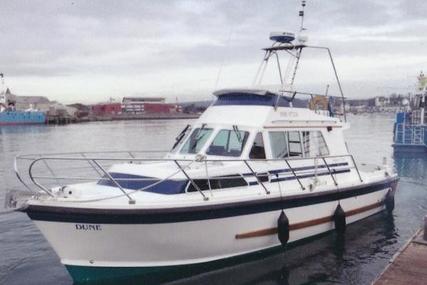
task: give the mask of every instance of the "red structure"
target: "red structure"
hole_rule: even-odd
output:
[[[121,114],[122,110],[122,104],[120,103],[116,103],[110,102],[112,103],[101,103],[94,105],[92,105],[92,113],[99,116],[108,115],[112,115]]]
[[[177,104],[173,104],[165,103],[165,98],[161,97],[124,97],[122,101],[122,111],[125,113],[141,114],[148,113],[173,113],[182,111]]]
[[[144,103],[144,112],[147,113],[170,113],[177,112],[178,110],[177,105],[173,104],[161,103]]]
[[[159,113],[168,114],[173,113],[182,112],[182,107],[176,104],[165,103],[165,98],[161,97],[124,97],[121,103],[113,102],[99,103],[91,106],[91,111],[93,115],[98,116],[103,116],[123,114],[154,114]]]

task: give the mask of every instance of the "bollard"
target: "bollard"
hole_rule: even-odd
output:
[[[425,216],[424,219],[424,231],[423,238],[426,242],[427,240],[427,216]]]

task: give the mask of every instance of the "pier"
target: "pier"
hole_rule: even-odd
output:
[[[112,115],[96,116],[90,116],[88,121],[106,121],[129,120],[151,120],[182,119],[196,119],[201,115],[197,114],[175,113],[161,113],[129,114],[123,113],[121,114]]]
[[[51,125],[63,125],[73,123],[78,123],[100,121],[108,121],[131,120],[165,120],[188,119],[195,119],[199,117],[199,114],[194,114],[178,113],[174,114],[162,113],[156,114],[121,114],[106,116],[91,116],[79,118],[67,115],[47,115],[46,120],[46,124]]]
[[[427,284],[427,272],[426,268],[427,262],[427,215],[424,219],[424,229],[420,229],[403,247],[403,248],[396,253],[391,260],[390,263],[381,274],[373,283],[373,285],[392,285],[409,284],[413,285],[420,284]]]

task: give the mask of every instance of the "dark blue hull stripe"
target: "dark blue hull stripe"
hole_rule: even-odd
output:
[[[160,181],[158,178],[123,173],[109,172],[110,176],[114,178],[121,187],[127,189],[136,190],[144,188],[147,189],[143,191],[171,195],[185,193],[185,190],[190,181],[186,180],[175,180],[169,179],[157,184],[156,183]],[[281,169],[269,170],[268,174],[278,177],[277,176],[284,173],[290,173],[292,176],[284,178],[272,179],[273,182],[297,179],[296,177],[292,175],[291,171],[288,167],[287,169]],[[341,167],[348,166],[347,162],[343,163],[329,164],[330,169],[333,174],[345,173],[349,171],[338,170],[332,167]],[[118,186],[105,176],[96,183],[99,185],[116,187]],[[315,166],[306,166],[304,167],[299,167],[293,168],[294,172],[307,171],[316,169]],[[306,178],[315,176],[314,173],[310,174],[297,175],[298,178]],[[254,173],[243,173],[243,177],[247,178],[254,177]],[[317,169],[324,170],[326,169],[326,165],[318,165]],[[256,185],[259,183],[252,181],[247,181],[250,186]],[[317,174],[318,176],[327,175],[330,173],[325,174],[322,172]],[[234,175],[239,176],[239,173]],[[210,178],[215,179],[215,176]],[[149,187],[150,185],[154,186]]]
[[[249,201],[224,204],[191,207],[173,208],[167,209],[163,208],[155,209],[94,209],[72,208],[30,205],[24,210],[32,220],[78,223],[115,224],[140,224],[171,223],[202,220],[223,218],[260,213],[277,210],[306,206],[336,201],[380,191],[391,187],[397,182],[397,178],[389,178],[379,183],[358,186],[321,192],[314,192],[284,197],[267,198]]]
[[[290,176],[278,178],[271,179],[270,182],[271,183],[283,181],[287,181],[299,179],[309,178],[317,176],[326,176],[331,174],[328,172],[320,172],[315,175],[314,173],[302,175]],[[335,174],[339,174],[346,173],[350,172],[350,169],[336,170],[332,170],[331,168],[331,173],[335,175]],[[249,186],[252,186],[260,184],[256,181],[251,181],[253,182],[249,182]],[[267,181],[263,183],[268,183]]]
[[[330,173],[328,172],[320,172],[322,173],[317,173],[317,175],[314,174],[314,173],[303,175],[291,176],[280,178],[272,179],[271,182],[285,181],[292,180],[296,180],[296,177],[298,177],[298,179],[311,178],[311,177],[320,176],[330,175]],[[332,171],[332,174],[339,174],[346,173],[350,172],[350,169],[346,169],[342,170],[338,170]]]
[[[288,172],[292,172],[291,171],[289,168],[285,168],[283,169],[269,170],[268,173],[273,174],[279,174]],[[306,166],[304,167],[296,167],[292,169],[295,171],[295,172],[307,170],[312,170],[316,168],[316,166]],[[341,163],[329,164],[328,165],[332,172],[334,170],[331,168],[335,167],[348,166],[348,164],[346,161],[345,163]],[[254,176],[253,173],[244,173],[243,176],[246,177]],[[317,168],[320,169],[326,168],[326,165],[318,165]]]

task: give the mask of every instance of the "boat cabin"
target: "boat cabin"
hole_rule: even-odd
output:
[[[332,155],[348,155],[342,132],[344,125],[339,119],[321,114],[307,108],[308,101],[284,96],[265,90],[234,89],[215,91],[217,99],[204,113],[193,126],[188,125],[178,136],[174,145],[167,158],[180,159],[193,159],[197,157],[212,159],[275,159],[308,158]]]

